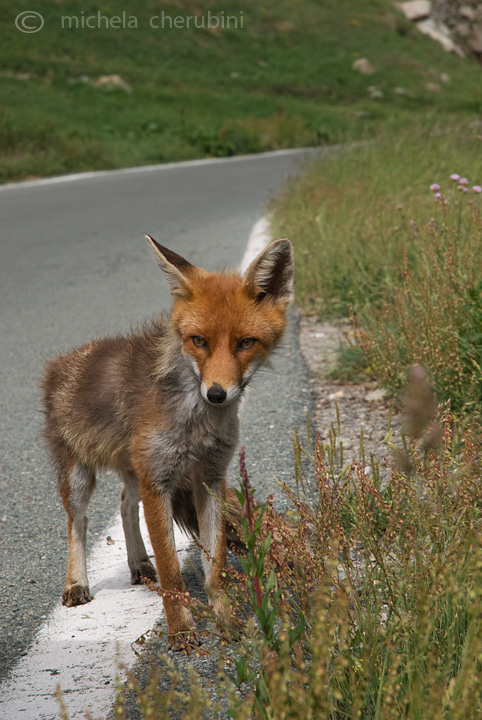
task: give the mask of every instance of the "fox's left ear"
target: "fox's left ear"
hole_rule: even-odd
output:
[[[166,276],[169,283],[172,295],[179,297],[186,297],[190,295],[191,287],[189,276],[195,267],[181,256],[165,247],[160,244],[149,235],[145,235],[150,246],[154,258],[159,266]]]
[[[266,299],[270,300],[276,304],[286,306],[293,300],[294,292],[294,252],[292,242],[287,239],[281,239],[270,243],[251,263],[247,269],[244,278],[248,291],[259,301]]]

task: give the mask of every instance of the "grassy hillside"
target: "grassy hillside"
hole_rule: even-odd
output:
[[[214,0],[199,3],[181,0],[161,4],[148,0],[140,6],[132,1],[106,3],[38,0],[34,8],[44,19],[42,30],[30,34],[15,28],[15,17],[32,5],[23,1],[0,9],[0,181],[65,172],[117,167],[209,156],[220,156],[300,145],[315,145],[372,136],[383,126],[396,127],[412,123],[412,118],[431,113],[468,117],[481,110],[482,90],[480,67],[443,52],[438,45],[419,34],[389,3],[375,0],[267,0],[263,3],[231,1],[228,7]],[[376,70],[367,77],[352,69],[353,60],[366,56]],[[129,87],[96,86],[99,77],[118,74]],[[375,86],[384,97],[371,98],[368,87]],[[230,15],[230,29],[222,26]]]

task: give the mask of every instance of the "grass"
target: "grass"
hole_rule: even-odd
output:
[[[274,203],[274,234],[293,237],[297,251],[297,297],[304,309],[324,317],[351,315],[357,341],[350,355],[393,395],[401,394],[410,366],[420,364],[428,370],[441,402],[451,399],[453,411],[476,418],[482,395],[480,382],[482,358],[480,327],[482,299],[482,277],[478,260],[482,238],[482,178],[478,158],[482,149],[480,121],[457,124],[440,117],[436,120],[422,121],[401,132],[383,131],[374,143],[350,150],[348,178],[346,153],[316,164],[295,186],[289,186]],[[449,176],[457,172],[471,180],[467,186],[461,186]],[[430,186],[439,183],[443,196],[437,199]]]
[[[110,1],[101,6],[91,1],[80,6],[71,0],[59,4],[38,0],[35,8],[46,20],[41,31],[30,35],[14,29],[15,16],[30,5],[4,6],[0,11],[0,182],[73,171],[111,168],[211,156],[221,156],[295,146],[324,144],[375,136],[386,125],[399,128],[427,112],[446,113],[460,119],[480,111],[482,96],[478,67],[446,53],[407,23],[395,8],[380,0],[314,2],[307,0],[255,3],[230,2],[229,9],[214,0],[207,0],[201,4],[180,0],[163,4],[162,11],[169,17],[206,19],[207,11],[220,17],[222,12],[238,19],[238,29],[150,27],[150,18],[159,18],[161,10],[154,0],[149,0],[140,8],[130,0],[118,7]],[[95,29],[62,27],[62,17],[97,17],[98,12],[106,19]],[[99,76],[119,74],[133,91],[129,92],[113,87],[95,87]],[[354,59],[368,57],[377,71],[369,78],[351,69]],[[106,27],[111,18],[122,13],[135,20],[136,27]],[[366,88],[375,84],[384,94],[383,99],[371,99]],[[439,91],[427,89],[428,82],[439,86]]]

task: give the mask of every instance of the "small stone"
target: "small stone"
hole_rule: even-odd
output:
[[[428,0],[410,0],[398,4],[398,8],[403,12],[406,18],[412,21],[417,21],[428,17],[431,9],[431,2]]]
[[[108,75],[100,76],[94,84],[95,87],[103,89],[108,92],[112,91],[116,89],[120,89],[124,91],[129,94],[133,93],[130,85],[118,74],[114,74],[112,75]]]
[[[452,40],[449,28],[442,23],[436,23],[430,18],[417,22],[417,27],[419,31],[440,43],[446,52],[455,52],[460,57],[465,57],[465,54],[461,48]]]
[[[475,9],[472,7],[468,5],[462,5],[459,9],[459,15],[471,21],[475,20]]]
[[[352,69],[357,71],[364,75],[368,76],[374,74],[376,71],[374,67],[367,58],[357,58],[352,64]]]
[[[478,25],[473,28],[472,34],[467,43],[471,50],[478,54],[482,54],[482,26]]]
[[[460,22],[455,26],[454,31],[457,36],[465,38],[470,35],[471,29],[470,24],[466,22]]]
[[[380,99],[384,97],[384,93],[378,88],[375,86],[369,86],[367,89],[371,99]]]
[[[384,398],[385,393],[383,389],[381,388],[377,388],[373,390],[369,392],[368,392],[365,398],[367,402],[378,402],[383,400]]]

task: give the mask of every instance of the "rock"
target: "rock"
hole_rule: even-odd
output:
[[[475,17],[475,9],[472,7],[468,5],[464,5],[459,8],[459,15],[465,18],[470,21],[473,21]]]
[[[435,23],[435,21],[430,18],[417,23],[416,25],[419,31],[440,43],[445,50],[449,52],[455,52],[460,57],[465,57],[465,53],[463,51],[452,39],[448,27],[441,23]]]
[[[108,92],[116,89],[120,89],[131,95],[132,89],[128,83],[118,74],[114,74],[112,75],[108,75],[100,76],[94,84],[95,87],[101,88]]]
[[[384,93],[380,89],[375,86],[369,86],[367,89],[371,99],[381,99],[384,97]]]
[[[482,54],[482,26],[478,25],[473,28],[472,34],[467,42],[470,49],[474,52],[478,54]]]
[[[365,398],[366,401],[371,403],[374,402],[379,402],[383,400],[385,396],[385,394],[384,390],[380,388],[377,388],[373,390],[369,392],[368,392]]]
[[[457,24],[454,28],[454,32],[460,37],[462,38],[466,38],[470,35],[471,29],[471,25],[467,22],[463,21],[458,23]]]
[[[376,71],[374,67],[367,58],[357,58],[352,64],[352,69],[357,71],[364,75],[373,75]]]
[[[409,20],[414,21],[422,20],[430,15],[431,7],[431,2],[428,0],[409,0],[405,2],[398,3],[398,7],[405,15]]]

